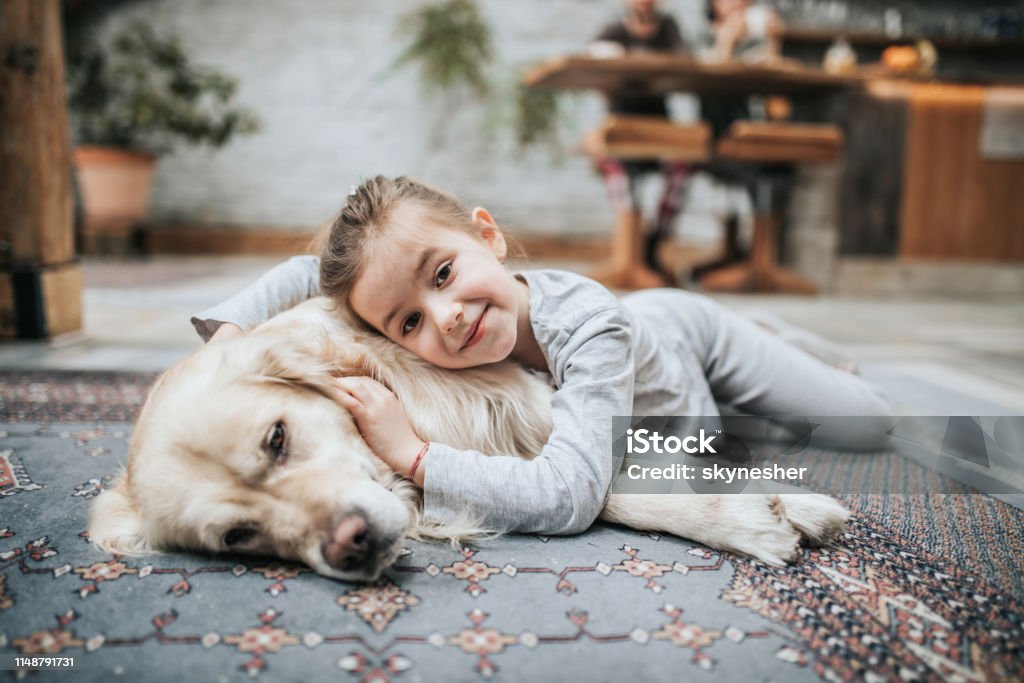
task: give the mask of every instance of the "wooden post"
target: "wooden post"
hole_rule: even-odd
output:
[[[70,146],[65,96],[65,78],[60,0],[0,0],[0,337],[43,338],[82,328],[82,280],[74,249],[73,210],[70,169]]]

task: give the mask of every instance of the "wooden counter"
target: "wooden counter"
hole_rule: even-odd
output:
[[[979,149],[988,88],[974,86],[916,85],[911,88],[905,159],[900,254],[906,256],[947,257],[1024,261],[1024,155],[1012,160],[997,160],[985,157]],[[1024,106],[1024,89],[1019,89],[1022,110]]]
[[[1001,159],[982,152],[981,143],[989,87],[880,81],[871,82],[849,111],[847,168],[843,186],[840,252],[846,255],[897,255],[901,257],[952,260],[986,260],[1024,262],[1024,155],[1010,154]],[[1024,88],[1012,88],[1020,100],[1024,112]]]

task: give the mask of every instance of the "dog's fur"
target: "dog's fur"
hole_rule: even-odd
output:
[[[276,317],[245,337],[208,345],[166,372],[154,386],[134,430],[125,471],[92,505],[89,527],[90,539],[105,551],[131,555],[177,547],[217,552],[228,550],[224,538],[231,528],[252,530],[229,550],[300,560],[321,574],[347,580],[372,580],[398,556],[403,537],[466,540],[486,534],[472,518],[437,525],[422,518],[420,491],[377,459],[359,435],[351,417],[332,397],[334,375],[370,375],[395,391],[418,434],[423,438],[489,453],[529,458],[539,453],[551,429],[549,386],[512,362],[452,372],[433,367],[385,339],[360,329],[323,299],[315,299]],[[823,544],[843,529],[849,513],[831,498],[814,494],[748,495],[610,495],[601,518],[637,529],[670,533],[777,565],[796,559],[801,540]],[[365,520],[368,550],[357,565],[338,568],[327,561],[323,548],[339,520],[356,513]],[[267,435],[277,422],[286,425],[287,454],[278,460],[267,453]]]

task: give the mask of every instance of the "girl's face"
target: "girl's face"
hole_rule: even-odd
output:
[[[456,228],[437,227],[423,207],[409,204],[397,209],[391,218],[389,229],[370,246],[362,272],[349,293],[349,305],[360,317],[391,340],[432,364],[445,368],[457,369],[497,362],[507,358],[515,345],[521,305],[520,285],[502,263],[506,254],[506,245],[502,234],[485,210],[477,209],[472,216],[480,234],[472,235]]]

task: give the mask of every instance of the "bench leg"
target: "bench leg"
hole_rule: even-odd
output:
[[[702,288],[709,291],[744,293],[783,293],[812,295],[817,293],[817,287],[810,281],[776,265],[776,253],[778,217],[771,213],[758,213],[755,217],[752,251],[749,262],[723,268],[703,275],[699,281]]]
[[[627,211],[617,214],[611,254],[609,261],[587,274],[593,279],[610,288],[623,289],[641,289],[669,286],[664,278],[646,266],[643,259],[644,239],[642,217],[638,211]]]
[[[726,219],[724,229],[724,238],[721,257],[694,265],[690,270],[690,279],[698,283],[704,275],[716,271],[740,261],[745,255],[745,250],[739,247],[739,216],[733,215]]]

